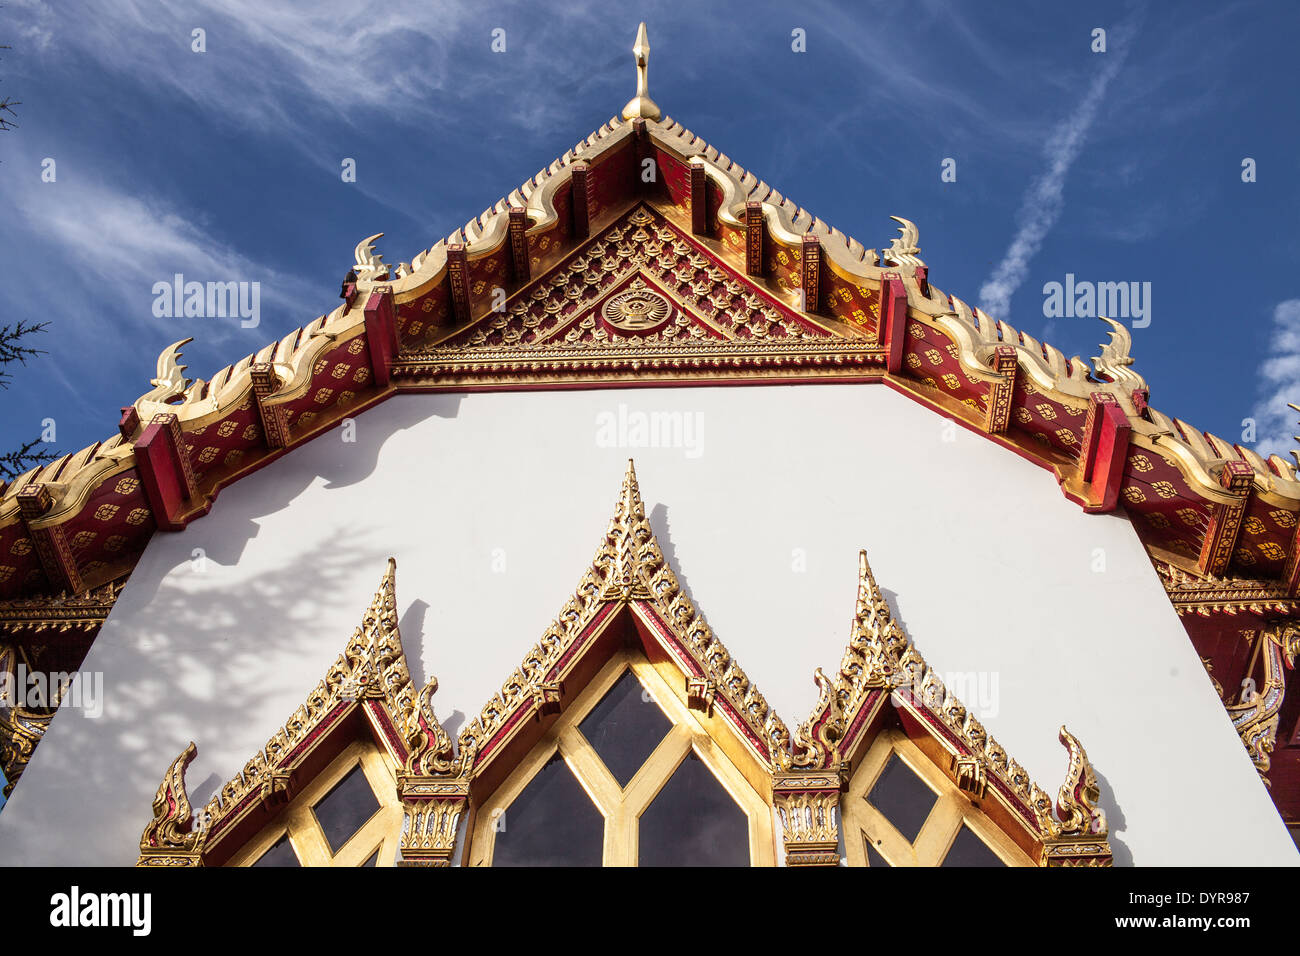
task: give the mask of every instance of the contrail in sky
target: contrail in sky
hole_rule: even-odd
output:
[[[978,292],[981,308],[994,319],[1009,319],[1011,297],[1026,278],[1029,264],[1063,211],[1065,182],[1071,167],[1081,150],[1110,84],[1122,67],[1141,19],[1142,10],[1138,9],[1112,31],[1107,31],[1107,53],[1093,54],[1102,60],[1100,71],[1093,80],[1086,94],[1074,111],[1057,125],[1048,140],[1045,149],[1048,167],[1028,188],[1017,216],[1018,230],[1002,260]]]

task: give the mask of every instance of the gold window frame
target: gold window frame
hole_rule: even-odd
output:
[[[868,866],[864,840],[893,867],[941,865],[963,827],[967,827],[1007,866],[1028,867],[1036,864],[901,731],[890,728],[882,731],[875,739],[852,778],[841,800],[841,814],[846,862],[850,866]],[[869,794],[890,760],[895,755],[935,794],[936,799],[914,842],[907,841],[885,814],[868,801]]]
[[[500,786],[476,809],[467,860],[474,866],[490,866],[495,845],[496,822],[557,752],[604,820],[603,866],[636,866],[639,852],[639,820],[690,753],[694,751],[747,818],[750,866],[771,866],[776,863],[771,808],[644,654],[625,648],[617,651],[551,726]],[[625,673],[629,671],[664,713],[672,726],[625,787],[621,787],[578,727]]]
[[[252,866],[287,833],[291,847],[302,866],[355,867],[362,865],[378,851],[376,866],[395,866],[402,826],[402,805],[397,796],[396,768],[381,750],[370,740],[359,740],[351,744],[293,798],[277,817],[235,853],[226,865],[236,867]],[[376,799],[378,807],[336,853],[332,852],[313,808],[349,773],[359,765]]]

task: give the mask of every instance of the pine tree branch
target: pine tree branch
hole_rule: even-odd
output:
[[[36,467],[49,463],[58,457],[57,451],[50,449],[33,450],[45,443],[38,438],[23,444],[18,450],[0,454],[0,479],[10,481]]]
[[[32,323],[19,320],[16,324],[0,326],[0,389],[7,388],[11,377],[4,367],[13,363],[25,365],[29,359],[45,352],[23,344],[30,336],[44,331],[48,322]]]

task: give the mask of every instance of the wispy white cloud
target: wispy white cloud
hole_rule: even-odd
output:
[[[1269,358],[1260,366],[1259,373],[1267,393],[1260,399],[1253,412],[1258,440],[1255,450],[1262,455],[1277,454],[1285,456],[1297,445],[1293,437],[1297,432],[1297,413],[1288,407],[1289,402],[1300,403],[1300,298],[1281,301],[1274,309],[1272,330],[1269,343]]]
[[[982,286],[979,295],[980,307],[993,317],[1009,318],[1011,298],[1027,276],[1029,264],[1060,217],[1065,206],[1065,186],[1070,170],[1082,149],[1111,83],[1122,68],[1141,20],[1140,10],[1108,33],[1108,52],[1095,54],[1101,61],[1100,68],[1077,107],[1055,127],[1048,139],[1044,151],[1048,164],[1044,172],[1029,185],[1017,216],[1017,231],[1003,258]]]
[[[102,301],[105,308],[144,330],[160,321],[152,315],[153,285],[181,273],[192,281],[259,281],[263,311],[274,308],[302,317],[305,304],[321,299],[321,291],[289,275],[276,272],[271,264],[252,260],[210,234],[192,213],[155,197],[137,196],[112,183],[67,175],[52,183],[0,178],[0,203],[15,213],[0,223],[0,235],[16,268],[23,274],[43,274],[56,261],[63,296],[80,284]],[[69,309],[60,319],[85,333],[102,320],[100,315]],[[204,333],[216,343],[240,330],[238,322],[217,322]],[[18,156],[15,167],[40,168],[32,157]]]

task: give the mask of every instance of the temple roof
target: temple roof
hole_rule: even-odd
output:
[[[161,353],[151,387],[124,409],[118,434],[21,476],[0,489],[0,627],[10,617],[29,629],[31,601],[60,602],[128,575],[155,529],[178,530],[209,510],[222,488],[396,392],[672,384],[882,383],[1054,473],[1068,499],[1093,512],[1125,507],[1172,594],[1224,578],[1247,579],[1249,597],[1200,600],[1196,612],[1293,613],[1300,579],[1295,540],[1300,493],[1295,466],[1201,431],[1150,406],[1148,385],[1134,367],[1128,328],[1105,318],[1108,341],[1091,363],[1039,341],[934,286],[920,250],[918,226],[897,216],[899,236],[873,249],[818,219],[668,116],[649,98],[644,27],[637,38],[638,93],[623,111],[446,238],[391,268],[375,248],[382,234],[363,238],[354,251],[355,280],[340,306],[205,380],[185,378],[180,341]]]

